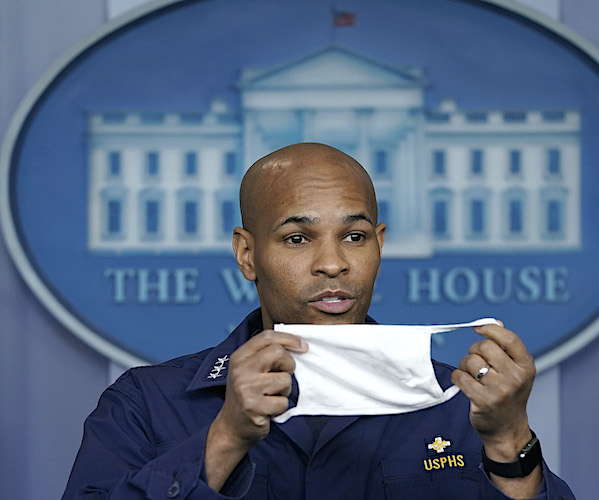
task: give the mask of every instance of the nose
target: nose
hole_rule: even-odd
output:
[[[312,266],[312,274],[317,275],[325,275],[332,278],[342,274],[346,274],[349,270],[349,262],[346,256],[341,242],[332,238],[320,242],[314,249],[315,251]]]

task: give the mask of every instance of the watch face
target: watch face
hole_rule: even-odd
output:
[[[520,453],[520,458],[521,458],[525,457],[536,444],[539,443],[537,436],[532,432],[533,437],[529,443],[524,447]]]

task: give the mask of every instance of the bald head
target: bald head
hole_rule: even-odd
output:
[[[232,242],[239,268],[247,280],[255,282],[261,306],[263,326],[270,329],[276,322],[326,324],[359,323],[364,322],[370,303],[374,282],[378,274],[386,224],[377,222],[377,207],[373,185],[367,173],[356,160],[336,149],[322,144],[301,143],[278,150],[257,161],[248,171],[243,179],[240,194],[243,228],[235,228]]]
[[[376,201],[374,189],[370,177],[363,167],[353,158],[339,150],[325,144],[313,143],[299,143],[277,150],[258,160],[247,171],[242,181],[240,191],[240,204],[243,227],[252,233],[256,230],[257,222],[269,207],[273,194],[278,194],[277,199],[291,186],[303,182],[319,183],[319,178],[323,181],[327,178],[336,177],[350,181],[354,186],[364,191],[366,196],[370,201],[372,210],[376,215]]]

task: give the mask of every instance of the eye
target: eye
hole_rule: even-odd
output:
[[[343,240],[344,241],[351,243],[358,243],[362,242],[365,238],[365,234],[358,232],[352,232],[345,236]]]
[[[294,234],[285,238],[285,241],[292,245],[300,245],[308,241],[306,237],[304,235],[298,234]]]

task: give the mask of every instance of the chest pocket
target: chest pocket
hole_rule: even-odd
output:
[[[430,457],[424,460],[389,460],[381,462],[385,495],[386,500],[399,500],[403,499],[416,500],[465,500],[478,497],[480,476],[481,472],[478,468],[480,461],[480,455],[476,453],[457,453]]]

